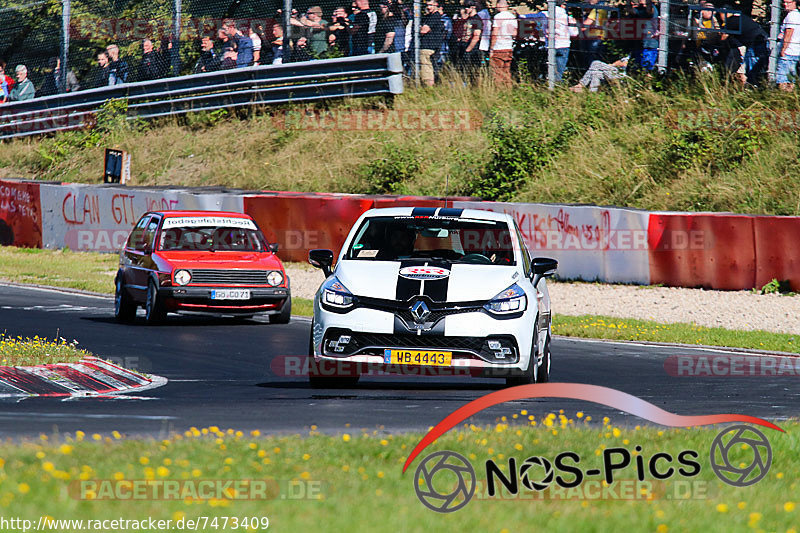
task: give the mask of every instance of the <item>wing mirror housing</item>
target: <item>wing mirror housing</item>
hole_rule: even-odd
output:
[[[533,278],[532,285],[537,286],[539,281],[543,278],[553,276],[556,272],[558,265],[558,261],[552,258],[540,257],[532,258],[533,270]]]
[[[333,251],[328,249],[313,249],[309,251],[309,258],[308,260],[311,265],[322,270],[326,278],[331,275],[334,256]]]

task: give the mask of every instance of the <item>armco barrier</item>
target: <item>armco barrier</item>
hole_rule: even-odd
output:
[[[362,196],[334,195],[254,195],[244,197],[244,212],[252,216],[264,232],[267,239],[280,244],[279,256],[282,260],[295,261],[307,261],[309,249],[318,248],[340,249],[351,227],[361,214],[372,207],[373,199]]]
[[[42,236],[40,192],[40,184],[31,182],[0,180],[0,245],[42,248]]]
[[[762,287],[772,279],[789,280],[791,291],[800,292],[800,217],[775,217],[762,216],[754,218],[754,239],[756,263],[756,274],[755,287]]]
[[[647,240],[648,212],[608,207],[537,204],[453,201],[453,207],[482,209],[512,214],[532,255],[552,257],[559,260],[558,277],[566,279],[645,284],[649,283]]]
[[[756,255],[754,239],[754,217],[742,215],[654,213],[650,215],[648,234],[650,277],[650,283],[687,287],[698,287],[728,290],[745,289],[755,287]]]

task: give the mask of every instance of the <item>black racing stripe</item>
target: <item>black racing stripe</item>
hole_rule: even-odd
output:
[[[412,297],[420,294],[421,284],[420,280],[409,279],[398,275],[397,282],[395,299],[404,302],[408,300]],[[422,266],[425,262],[421,260],[403,260],[400,265],[400,269],[412,266]]]
[[[423,294],[427,296],[434,302],[445,302],[447,299],[447,295],[450,276],[444,278],[435,280],[425,280],[423,288]],[[428,262],[428,266],[443,268],[449,270],[452,268],[452,264],[448,261],[440,261],[432,260]]]
[[[463,214],[463,209],[455,208],[442,208],[438,211],[437,216],[442,217],[459,217]]]
[[[437,208],[423,207],[416,207],[412,209],[411,216],[434,216]]]

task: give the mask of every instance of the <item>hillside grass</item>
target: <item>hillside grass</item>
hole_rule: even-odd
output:
[[[791,114],[800,109],[798,94],[766,90],[742,90],[708,74],[695,80],[637,80],[593,94],[572,94],[564,86],[550,93],[539,84],[521,83],[508,90],[495,87],[488,79],[468,87],[456,77],[449,77],[432,90],[410,87],[393,101],[375,98],[331,102],[326,109],[319,104],[245,111],[220,111],[123,126],[109,114],[98,118],[99,128],[92,133],[70,132],[45,138],[23,139],[0,143],[0,177],[20,177],[77,182],[99,182],[103,147],[114,146],[132,152],[133,185],[222,186],[247,189],[438,195],[473,195],[491,199],[628,206],[651,210],[723,211],[800,216],[800,144]],[[285,129],[275,117],[286,111],[389,109],[402,110],[469,110],[479,118],[472,129],[358,131],[348,130],[314,131],[296,124]],[[682,120],[688,110],[711,113],[711,120]]]

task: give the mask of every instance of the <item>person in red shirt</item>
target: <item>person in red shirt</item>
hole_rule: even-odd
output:
[[[12,77],[7,75],[5,71],[6,63],[4,60],[0,60],[0,86],[2,86],[2,91],[0,94],[0,103],[5,103],[8,99],[8,97],[16,82]]]

